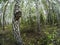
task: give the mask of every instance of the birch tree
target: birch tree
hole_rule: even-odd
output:
[[[8,1],[7,1],[4,7],[3,14],[3,20],[2,29],[5,30],[5,26],[4,28],[5,24],[5,14],[6,8],[8,4]]]
[[[13,24],[13,30],[14,38],[16,39],[17,45],[23,45],[22,42],[21,36],[20,33],[20,28],[19,24],[20,26],[19,19],[20,18],[22,13],[21,14],[20,5],[20,0],[15,0],[14,11],[13,16],[14,14],[12,22]]]
[[[39,8],[38,10],[39,5],[38,4],[39,0],[37,0],[35,1],[36,5],[36,10],[37,22],[37,29],[39,33],[40,31],[40,19]]]

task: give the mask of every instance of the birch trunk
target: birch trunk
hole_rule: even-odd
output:
[[[20,28],[19,24],[20,26],[19,19],[21,15],[20,8],[19,4],[20,6],[19,2],[20,4],[20,0],[15,0],[16,4],[15,2],[14,10],[14,14],[12,22],[13,24],[13,33],[14,37],[16,40],[17,44],[15,45],[23,45],[20,33]]]
[[[35,4],[36,2],[36,9],[37,21],[37,31],[40,32],[40,16],[39,11],[38,7],[39,9],[38,2],[40,0],[36,0]]]
[[[8,4],[8,1],[7,1],[4,7],[3,14],[3,20],[2,29],[5,30],[5,26],[4,28],[5,24],[5,14],[6,8]]]

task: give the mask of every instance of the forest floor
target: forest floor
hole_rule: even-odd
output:
[[[57,41],[58,45],[60,44],[60,42],[59,44],[60,40],[60,36],[59,38],[60,33],[60,29],[56,26],[42,26],[41,29],[41,33],[40,34],[34,30],[22,30],[20,31],[21,33],[22,40],[24,45],[53,45],[53,44],[54,39],[56,43]],[[0,43],[3,45],[15,45],[15,39],[13,38],[12,27],[10,26],[6,26],[5,29],[5,31],[7,31],[5,35],[5,32],[3,36],[0,35]],[[2,29],[3,28],[0,28],[0,34]],[[57,32],[58,32],[58,33],[57,34]],[[59,39],[59,42],[58,41]]]

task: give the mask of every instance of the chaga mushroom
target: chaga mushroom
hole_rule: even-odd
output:
[[[19,20],[20,16],[21,18],[22,13],[23,12],[19,11],[15,13],[14,16],[14,17],[16,21]]]

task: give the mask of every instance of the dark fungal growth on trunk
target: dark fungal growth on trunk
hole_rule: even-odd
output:
[[[17,3],[16,5],[15,3],[14,14],[15,21],[18,21],[22,14],[21,10],[20,12],[20,7]],[[17,7],[17,5],[18,5],[18,6]]]
[[[15,21],[19,20],[20,16],[21,18],[22,13],[23,12],[19,11],[14,14],[15,16],[14,15]]]

